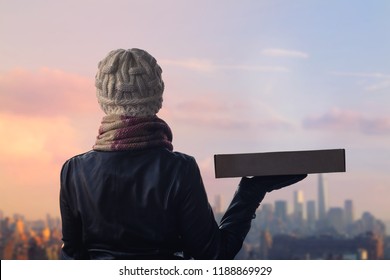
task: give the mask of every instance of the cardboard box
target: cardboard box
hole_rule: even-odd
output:
[[[214,155],[215,173],[216,178],[238,177],[251,176],[283,175],[319,173],[342,172],[346,172],[345,149],[330,149],[328,150],[287,151],[275,152],[240,154],[220,154]]]

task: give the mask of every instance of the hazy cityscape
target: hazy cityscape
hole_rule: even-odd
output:
[[[299,190],[295,191],[293,196],[292,211],[289,211],[289,202],[284,200],[278,200],[273,203],[262,203],[257,212],[250,231],[239,254],[235,259],[357,259],[390,259],[390,237],[386,233],[386,227],[383,221],[376,219],[370,212],[365,212],[359,217],[355,217],[354,202],[348,199],[344,201],[343,207],[328,207],[328,197],[327,186],[322,175],[318,175],[317,201],[309,200],[305,202],[303,192]],[[15,214],[11,217],[6,216],[0,209],[0,259],[13,259],[17,260],[36,259],[45,260],[58,259],[62,242],[61,221],[58,217],[52,217],[48,214],[45,219],[32,221],[26,220],[23,215]],[[221,196],[216,196],[213,207],[217,222],[222,217],[224,210],[221,206]]]
[[[2,211],[0,209],[0,259],[7,260],[25,260],[29,259],[34,260],[54,260],[59,258],[59,254],[62,242],[61,222],[59,218],[53,218],[49,215],[43,220],[29,221],[19,214],[14,214],[13,217],[5,217]]]
[[[245,241],[242,249],[236,258],[241,259],[350,259],[390,259],[390,237],[386,233],[386,224],[369,212],[365,212],[359,217],[355,217],[355,206],[353,200],[345,199],[343,207],[328,207],[328,187],[321,173],[318,177],[317,194],[317,201],[313,200],[305,201],[303,192],[299,190],[295,191],[293,195],[292,212],[289,212],[289,203],[285,200],[276,200],[273,204],[267,203],[261,204],[252,223],[252,227]],[[221,210],[221,198],[217,195],[213,206],[217,219],[221,218],[223,214]]]

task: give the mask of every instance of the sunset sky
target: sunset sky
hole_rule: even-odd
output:
[[[334,0],[322,1],[310,0],[172,1],[142,1],[92,0],[42,1],[0,0],[0,208],[6,216],[20,213],[31,219],[43,218],[48,213],[58,217],[59,174],[63,162],[72,156],[89,150],[94,143],[103,113],[99,109],[95,96],[94,79],[98,63],[111,49],[143,48],[155,57],[162,68],[165,85],[163,108],[158,115],[170,125],[174,134],[174,150],[193,155],[199,164],[211,204],[216,194],[221,194],[225,203],[229,202],[239,179],[214,179],[213,154],[346,148],[347,172],[326,174],[329,196],[329,206],[343,206],[344,199],[353,199],[357,218],[366,210],[381,219],[390,220],[390,0]],[[317,175],[310,175],[303,182],[268,195],[264,203],[283,198],[292,202],[294,190],[302,190],[306,200],[317,199]]]

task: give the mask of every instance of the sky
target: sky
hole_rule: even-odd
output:
[[[345,199],[353,199],[357,218],[366,210],[379,219],[390,220],[390,109],[390,1],[338,0],[321,1],[311,0],[245,0],[133,1],[111,0],[95,1],[91,0],[43,1],[0,0],[0,209],[8,216],[19,213],[30,219],[44,218],[47,214],[58,216],[59,176],[62,164],[69,158],[92,149],[103,114],[96,101],[94,82],[98,62],[112,49],[142,48],[153,55],[162,68],[165,85],[163,109],[157,114],[172,127],[174,149],[194,156],[200,167],[210,203],[213,204],[216,195],[221,195],[225,206],[229,203],[240,178],[214,179],[213,154],[346,148],[347,172],[325,174],[330,207],[342,207]],[[284,199],[292,203],[293,191],[302,190],[306,200],[317,199],[317,175],[312,174],[300,183],[268,194],[263,203]]]

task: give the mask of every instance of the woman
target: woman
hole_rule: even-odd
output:
[[[93,150],[74,157],[65,162],[61,172],[60,206],[62,219],[63,237],[62,259],[168,259],[181,258],[210,259],[233,259],[240,249],[251,225],[251,221],[257,208],[267,192],[292,184],[302,179],[307,175],[242,178],[236,193],[229,207],[218,226],[208,201],[198,166],[193,157],[173,150],[172,142],[172,133],[168,125],[156,115],[162,105],[164,86],[161,76],[162,70],[153,57],[145,51],[138,49],[123,50],[119,49],[110,52],[99,64],[96,76],[97,99],[106,116],[103,118]]]

